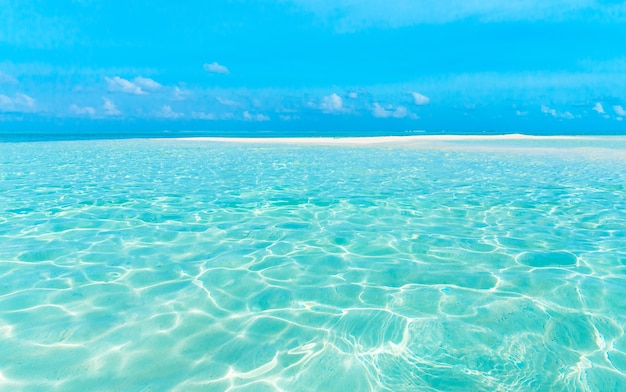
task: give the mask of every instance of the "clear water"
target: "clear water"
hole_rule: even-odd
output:
[[[600,138],[592,140],[457,141],[390,146],[312,146],[236,144],[165,140],[0,143],[0,386],[14,390],[102,390],[361,391],[626,390],[626,138]]]

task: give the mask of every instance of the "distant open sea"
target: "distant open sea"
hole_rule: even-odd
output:
[[[118,391],[163,390],[186,391],[626,391],[626,136],[542,137],[451,137],[343,139],[339,133],[325,139],[179,139],[184,136],[226,136],[217,134],[25,134],[3,132],[0,145],[0,390]]]

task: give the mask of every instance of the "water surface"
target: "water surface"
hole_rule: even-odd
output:
[[[345,390],[431,391],[620,390],[626,388],[626,153],[625,138],[596,138],[557,140],[475,140],[359,146],[246,144],[167,140],[80,141],[76,142],[0,143],[0,384],[18,390],[213,390],[252,391]]]

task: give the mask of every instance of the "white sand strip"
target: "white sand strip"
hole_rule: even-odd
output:
[[[501,135],[420,135],[398,136],[356,137],[288,137],[265,138],[243,137],[201,137],[175,138],[174,140],[228,143],[269,144],[290,144],[313,145],[369,145],[392,144],[403,144],[407,143],[418,144],[421,142],[456,141],[523,140],[600,140],[608,138],[613,138],[613,136],[540,136],[517,134],[505,134]]]

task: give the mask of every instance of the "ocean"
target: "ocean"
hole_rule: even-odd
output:
[[[224,139],[27,140],[8,136],[0,146],[0,383],[7,390],[342,391],[526,391],[531,390],[626,391],[626,137],[496,137],[426,136],[392,138]]]

